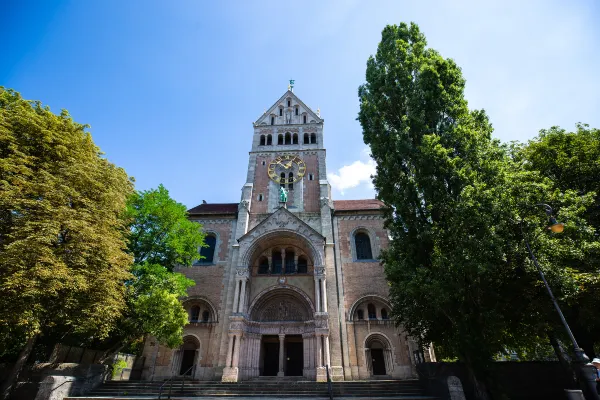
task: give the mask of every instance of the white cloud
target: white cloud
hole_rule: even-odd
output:
[[[337,173],[328,173],[328,179],[333,189],[338,190],[343,196],[345,189],[355,188],[365,183],[369,189],[372,189],[371,175],[376,174],[376,164],[370,157],[367,148],[362,153],[360,159],[338,169]]]

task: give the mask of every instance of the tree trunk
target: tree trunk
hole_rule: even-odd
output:
[[[475,370],[470,358],[465,357],[464,359],[468,375],[473,385],[474,393],[476,400],[490,400],[490,396],[487,390],[485,383],[478,378],[475,372]]]
[[[126,342],[124,341],[119,341],[110,348],[104,352],[104,353],[101,358],[100,357],[99,363],[104,364],[107,360],[112,359],[112,357],[116,354],[124,347]]]
[[[556,334],[553,330],[549,330],[547,334],[550,342],[561,365],[566,374],[568,375],[571,388],[577,387],[576,383],[575,372],[572,367],[567,355],[562,346],[558,340]]]
[[[17,382],[19,375],[22,369],[29,357],[39,334],[35,334],[27,340],[26,344],[20,353],[18,358],[9,375],[6,379],[0,390],[0,399],[4,400],[8,399],[12,390],[14,386]]]

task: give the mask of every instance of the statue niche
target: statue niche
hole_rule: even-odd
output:
[[[279,297],[270,301],[259,311],[257,320],[261,322],[292,321],[304,321],[308,319],[308,314],[305,307],[292,298],[283,298]]]

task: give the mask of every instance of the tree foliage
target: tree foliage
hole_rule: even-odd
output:
[[[127,198],[133,191],[132,184],[124,170],[107,161],[86,130],[87,126],[76,123],[65,110],[57,116],[39,102],[27,101],[14,91],[0,87],[0,356],[6,356],[18,349],[25,349],[3,393],[6,397],[11,383],[29,354],[38,334],[59,327],[67,331],[105,338],[122,315],[125,307],[123,282],[130,278],[129,268],[132,260],[126,249],[126,223],[122,217]]]
[[[385,27],[376,55],[367,61],[366,83],[359,88],[360,108],[359,117],[364,137],[377,164],[377,174],[372,178],[379,197],[387,207],[386,224],[392,239],[389,249],[382,253],[395,319],[411,335],[424,343],[439,343],[447,353],[456,355],[471,367],[471,371],[481,373],[489,361],[508,348],[521,348],[533,345],[532,338],[543,337],[557,319],[535,268],[529,259],[524,243],[525,236],[530,241],[557,296],[565,300],[579,289],[571,274],[556,262],[580,258],[582,249],[593,241],[592,231],[580,214],[594,201],[591,196],[556,187],[551,180],[534,171],[523,168],[523,161],[492,137],[492,127],[484,110],[470,110],[464,97],[465,81],[458,65],[428,47],[425,38],[415,24]],[[534,205],[549,202],[558,212],[558,216],[568,223],[562,237],[548,235],[545,228],[545,214]]]

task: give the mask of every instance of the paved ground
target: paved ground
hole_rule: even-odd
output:
[[[172,396],[170,400],[272,400],[277,397],[272,396],[267,397],[227,396],[203,397],[186,397]],[[335,397],[334,400],[410,400],[431,400],[435,399],[434,397],[424,396],[399,396],[395,397]],[[156,400],[158,397],[136,396],[102,397],[69,397],[66,399],[89,400],[98,400],[102,399],[121,400]],[[329,397],[306,397],[284,397],[285,400],[305,400],[309,399],[318,400],[329,400]],[[165,395],[162,399],[166,399]]]

